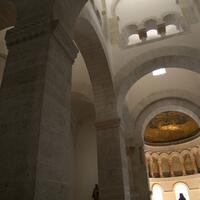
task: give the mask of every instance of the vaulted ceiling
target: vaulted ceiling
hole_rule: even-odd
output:
[[[94,0],[88,2],[83,10],[83,16],[87,16],[90,11],[96,13],[96,19],[91,17],[88,19],[95,28],[99,36],[102,36],[101,41],[107,54],[114,83],[117,85],[122,75],[126,78],[128,74],[139,66],[138,63],[144,63],[159,55],[158,54],[164,55],[179,54],[179,48],[184,49],[186,53],[191,53],[191,48],[200,50],[199,36],[200,32],[200,8],[197,0],[166,0],[164,1],[156,0]],[[126,96],[126,104],[131,113],[139,106],[146,106],[146,104],[141,104],[141,102],[151,103],[159,99],[168,97],[172,95],[178,97],[183,94],[185,95],[190,94],[191,99],[199,94],[200,76],[195,72],[189,71],[185,69],[180,69],[170,68],[165,75],[157,77],[153,77],[151,73],[146,73],[146,75],[137,80],[135,84],[130,88]],[[85,96],[89,101],[93,102],[92,86],[90,80],[84,60],[81,54],[79,54],[73,66],[72,91]],[[145,31],[156,28],[158,35],[159,25],[169,23],[180,23],[183,29],[180,32],[170,36],[165,35],[156,39],[142,40],[138,45],[128,45],[127,40],[132,35],[136,33],[141,37],[145,35]],[[5,30],[0,32],[0,55],[7,55],[4,37],[5,37]],[[169,21],[165,21],[165,17],[171,14],[167,19]],[[164,51],[168,48],[171,50]],[[162,67],[169,67],[163,65]]]

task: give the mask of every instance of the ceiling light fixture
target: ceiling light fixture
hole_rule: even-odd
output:
[[[156,70],[155,70],[152,72],[153,76],[157,76],[161,75],[166,74],[166,69],[165,68],[161,68]]]

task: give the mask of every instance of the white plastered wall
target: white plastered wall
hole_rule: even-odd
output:
[[[179,177],[165,178],[152,178],[148,181],[150,181],[150,187],[152,190],[153,185],[156,184],[160,185],[163,191],[163,194],[164,200],[176,200],[175,194],[174,187],[176,183],[183,183],[187,185],[188,187],[188,191],[190,199],[191,200],[200,200],[200,176],[198,173],[197,175],[183,176]]]

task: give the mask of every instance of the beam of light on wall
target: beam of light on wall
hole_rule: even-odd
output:
[[[160,185],[157,184],[153,186],[153,188],[152,192],[153,192],[152,196],[152,200],[163,200],[163,193]]]
[[[165,68],[161,68],[156,70],[155,70],[152,72],[153,76],[157,76],[161,75],[166,74],[166,69]]]
[[[175,189],[176,200],[179,200],[181,192],[183,194],[186,200],[190,200],[188,192],[188,190],[187,186],[183,183],[177,183],[175,186],[174,191]]]

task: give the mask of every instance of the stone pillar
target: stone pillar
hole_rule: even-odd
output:
[[[126,154],[125,139],[124,130],[120,123],[120,119],[114,119],[96,123],[97,133],[98,168],[99,178],[100,200],[126,200],[130,199],[129,181],[128,174],[128,168]]]
[[[150,166],[150,161],[146,156],[145,154],[145,163],[148,176],[149,177],[151,177]]]
[[[0,199],[5,200],[53,200],[57,199],[61,200],[68,199],[72,199],[71,192],[71,160],[72,137],[70,133],[70,98],[71,76],[71,67],[77,53],[77,50],[73,42],[57,21],[53,21],[43,18],[33,20],[29,23],[23,24],[21,23],[7,33],[6,39],[9,50],[2,86],[0,93],[0,188]]]
[[[154,178],[153,167],[153,161],[151,156],[150,163],[150,170],[151,178]]]
[[[158,162],[159,170],[159,174],[161,178],[163,177],[163,173],[161,160],[159,158]]]
[[[198,173],[197,165],[196,164],[194,155],[191,153],[190,152],[190,156],[192,163],[195,175],[196,174]]]
[[[183,176],[186,176],[186,173],[184,161],[183,157],[180,156],[180,161],[181,163]]]
[[[166,34],[166,25],[163,23],[161,23],[157,25],[157,30],[159,35],[160,34],[161,37],[164,37]]]
[[[128,163],[129,173],[129,177],[130,191],[130,199],[132,200],[133,198],[133,192],[131,191],[134,191],[134,186],[133,181],[135,180],[133,180],[132,165],[132,153],[133,149],[130,147],[126,147],[127,157]]]
[[[169,165],[171,177],[174,177],[173,164],[171,158],[169,161]]]
[[[150,200],[149,179],[148,181],[147,170],[145,164],[145,159],[143,146],[139,145],[135,145],[135,146],[128,147],[132,149],[131,152],[132,169],[133,177],[133,191],[131,191],[133,198],[133,200]]]

